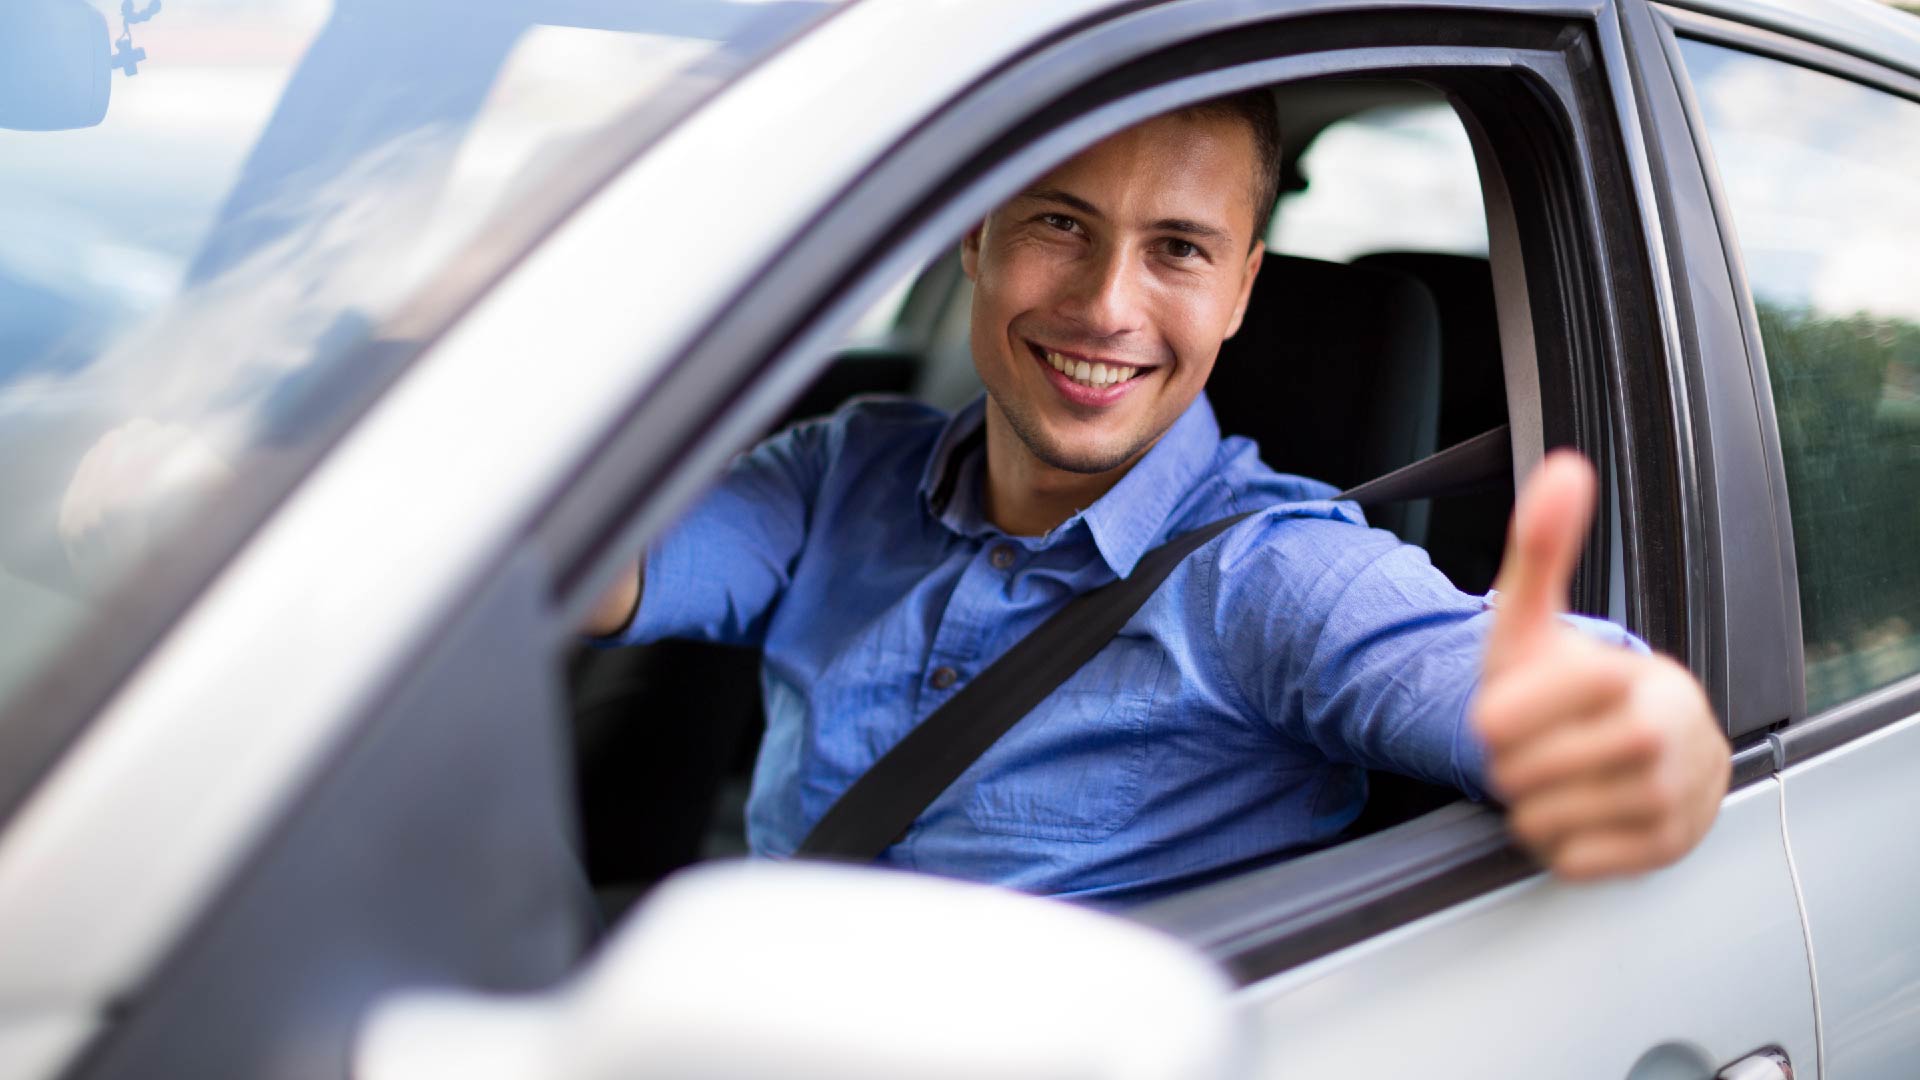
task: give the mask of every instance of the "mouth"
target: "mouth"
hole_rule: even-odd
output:
[[[1048,370],[1051,382],[1070,400],[1080,404],[1108,404],[1122,396],[1136,384],[1142,376],[1152,371],[1152,367],[1127,364],[1107,359],[1095,358],[1048,348],[1030,340],[1024,340],[1025,344],[1036,360]]]

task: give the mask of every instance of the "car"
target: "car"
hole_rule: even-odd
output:
[[[1920,812],[1920,505],[1920,299],[1910,272],[1920,233],[1920,18],[1867,0],[971,0],[739,0],[122,4],[19,0],[0,10],[0,953],[0,1074],[23,1078],[601,1075],[1907,1077],[1920,1050],[1920,948],[1910,944],[1920,853],[1904,830]],[[740,849],[731,811],[753,735],[753,657],[677,648],[583,653],[575,629],[608,582],[756,437],[862,392],[905,392],[947,406],[971,395],[956,237],[1025,182],[1106,135],[1169,109],[1255,86],[1276,96],[1289,158],[1263,286],[1211,392],[1227,429],[1255,433],[1276,466],[1346,484],[1503,429],[1495,473],[1375,514],[1471,592],[1489,587],[1514,482],[1552,446],[1577,446],[1600,467],[1602,504],[1570,599],[1688,664],[1726,725],[1735,782],[1706,841],[1668,869],[1594,885],[1554,880],[1514,844],[1497,809],[1387,778],[1344,843],[1246,865],[1115,912],[867,868],[689,861]]]

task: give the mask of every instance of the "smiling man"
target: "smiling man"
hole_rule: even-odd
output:
[[[1135,899],[1275,851],[1304,850],[1337,838],[1365,802],[1365,769],[1391,769],[1507,802],[1514,833],[1558,872],[1574,878],[1645,870],[1677,859],[1706,833],[1728,784],[1728,749],[1692,677],[1608,625],[1559,613],[1594,497],[1592,471],[1574,455],[1552,455],[1519,497],[1498,604],[1457,592],[1420,551],[1372,529],[1325,484],[1269,471],[1245,439],[1222,438],[1203,390],[1222,341],[1238,330],[1264,250],[1260,240],[1277,186],[1279,151],[1271,98],[1258,92],[1201,104],[1115,134],[1041,178],[965,236],[962,261],[975,284],[970,341],[986,395],[952,417],[908,401],[860,400],[744,454],[715,491],[646,554],[643,570],[608,593],[589,629],[630,642],[682,636],[760,646],[768,721],[748,810],[749,841],[760,854],[787,856],[840,795],[906,733],[1073,597],[1127,574],[1157,544],[1233,514],[1258,510],[1182,562],[1112,642],[1002,738],[882,856],[883,862],[1049,893]]]

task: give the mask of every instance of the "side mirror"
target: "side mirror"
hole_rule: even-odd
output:
[[[0,4],[0,128],[41,131],[62,130],[95,126],[104,118],[109,100],[111,44],[106,18],[83,0],[17,0]]]
[[[684,1080],[738,1080],[775,1076],[799,1080],[1122,1078],[1131,1080],[1187,1080],[1238,1075],[1241,1039],[1223,974],[1197,952],[1155,931],[1069,904],[905,873],[862,868],[756,862],[701,868],[666,882],[568,983],[538,996],[492,997],[457,991],[419,991],[393,997],[372,1008],[359,1041],[353,1075],[361,1080],[656,1077]]]

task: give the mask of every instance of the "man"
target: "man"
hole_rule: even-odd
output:
[[[1271,99],[1258,92],[1207,103],[1121,131],[1041,178],[964,237],[962,262],[975,285],[970,342],[987,396],[952,418],[909,402],[858,402],[759,446],[643,562],[604,599],[589,629],[633,641],[678,635],[762,646],[768,722],[747,817],[755,851],[788,855],[840,794],[904,734],[1073,596],[1130,572],[1141,554],[1170,538],[1234,513],[1262,509],[1186,559],[1112,643],[989,750],[882,858],[885,862],[1057,894],[1132,899],[1272,851],[1324,844],[1353,820],[1365,797],[1364,768],[1390,768],[1506,801],[1514,833],[1557,872],[1572,879],[1639,871],[1674,861],[1703,836],[1728,785],[1728,750],[1698,685],[1674,662],[1642,653],[1607,623],[1575,628],[1558,614],[1594,499],[1593,473],[1575,454],[1551,455],[1519,496],[1496,607],[1455,591],[1419,551],[1365,525],[1326,485],[1270,472],[1245,440],[1221,438],[1202,390],[1222,341],[1238,329],[1264,250],[1260,237],[1277,188],[1278,141]]]

